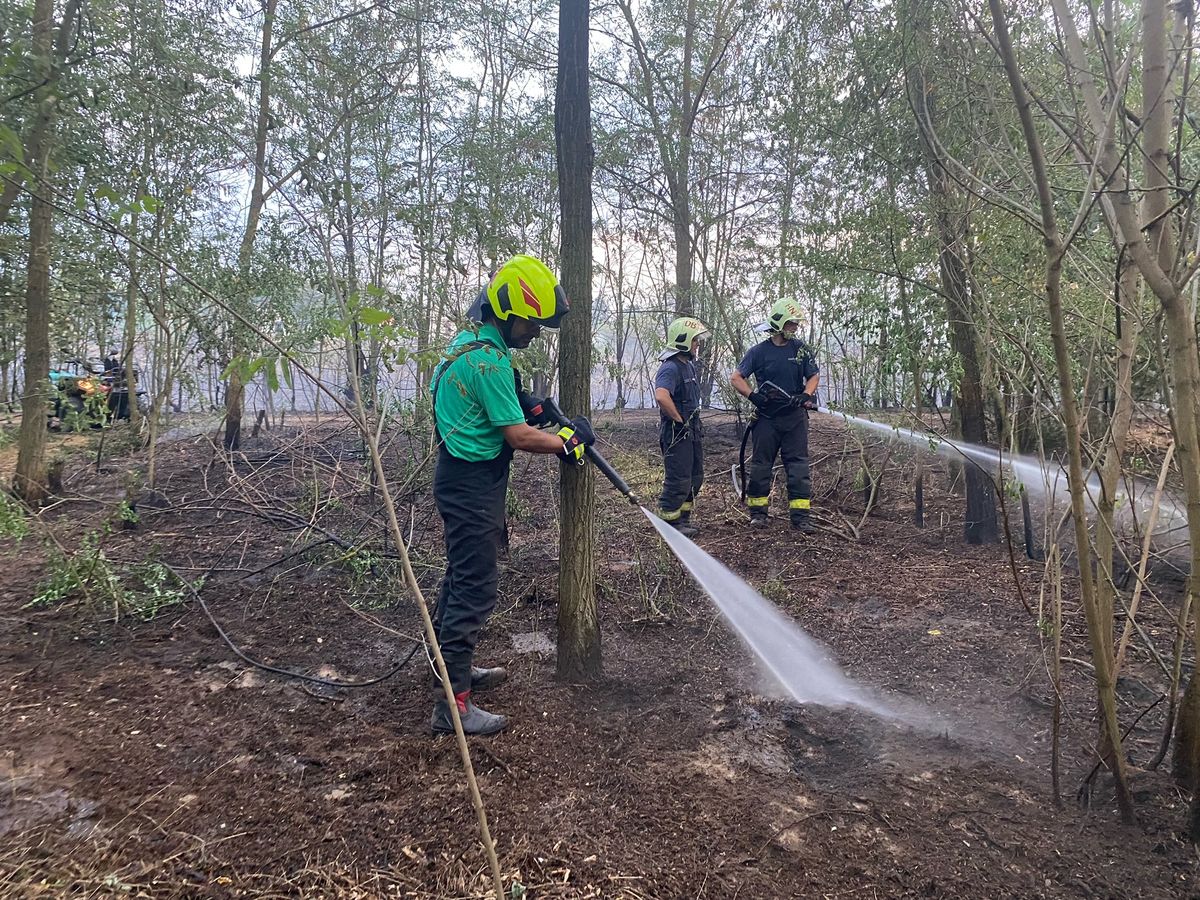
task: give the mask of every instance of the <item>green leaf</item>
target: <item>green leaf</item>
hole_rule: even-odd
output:
[[[25,159],[23,142],[19,136],[14,130],[7,126],[0,124],[0,148],[15,160],[22,163]]]
[[[281,356],[279,361],[283,379],[284,382],[289,389],[293,389],[294,386],[291,367],[289,359],[285,356]]]
[[[229,364],[225,367],[220,376],[221,381],[225,381],[229,379],[235,371],[239,371],[243,365],[243,361],[240,357],[232,359]]]
[[[364,324],[370,326],[381,326],[392,320],[392,314],[372,307],[364,307],[359,310],[358,316],[360,321]]]
[[[279,391],[279,379],[275,360],[268,360],[264,367],[265,375],[268,388],[273,393]]]
[[[143,195],[139,198],[142,210],[148,213],[153,214],[157,212],[159,208],[159,201],[154,197],[150,195]]]

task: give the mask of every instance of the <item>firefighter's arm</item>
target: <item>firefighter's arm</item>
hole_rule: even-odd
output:
[[[659,406],[666,415],[673,421],[678,423],[682,423],[683,419],[674,403],[670,393],[666,388],[659,387],[655,389],[654,396]]]
[[[542,431],[525,423],[521,423],[506,426],[502,428],[504,439],[513,449],[534,453],[555,454],[562,452],[564,444],[563,439],[553,432]]]
[[[820,378],[819,379],[819,373],[813,375],[806,381],[805,388],[805,393],[815,397],[817,392]]]

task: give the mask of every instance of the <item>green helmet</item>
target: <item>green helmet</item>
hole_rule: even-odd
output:
[[[483,311],[488,308],[497,321],[502,322],[514,317],[532,321],[545,328],[557,330],[563,316],[569,312],[569,305],[564,291],[553,272],[539,259],[526,255],[518,255],[511,258],[492,275],[487,286],[483,289],[468,313],[469,318],[477,322],[483,321]]]
[[[660,355],[659,359],[664,360],[681,352],[690,352],[694,340],[698,337],[702,337],[708,334],[708,330],[704,323],[694,317],[681,317],[671,321],[666,330],[667,347]]]
[[[772,305],[767,322],[768,331],[775,333],[783,333],[786,322],[795,321],[799,327],[803,322],[805,317],[803,309],[796,300],[789,298],[781,298]]]

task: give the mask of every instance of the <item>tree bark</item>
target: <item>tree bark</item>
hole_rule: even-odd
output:
[[[961,373],[954,396],[955,416],[961,437],[968,442],[984,446],[987,441],[985,394],[978,336],[972,314],[966,253],[967,214],[957,208],[954,186],[937,158],[935,146],[927,132],[936,117],[933,91],[921,71],[917,86],[918,120],[926,156],[926,167],[938,241],[939,275],[946,306],[951,348],[960,361]],[[991,475],[972,461],[963,464],[966,488],[965,540],[971,544],[994,543],[999,539],[994,487]]]
[[[247,216],[246,226],[239,251],[239,273],[242,290],[247,290],[250,264],[259,221],[265,201],[264,185],[271,93],[271,74],[273,30],[277,0],[265,0],[260,54],[259,83],[260,88],[255,133],[255,154],[251,196]],[[223,444],[226,450],[236,450],[240,443],[245,387],[240,371],[235,367],[229,377],[226,393],[225,431]],[[235,358],[245,351],[247,342],[243,335],[243,326],[234,319],[231,324],[234,337],[232,351]],[[242,297],[248,309],[251,298],[247,295]]]
[[[1030,100],[1021,79],[1000,0],[988,0],[1001,56],[1020,118],[1038,195],[1046,257],[1046,293],[1051,322],[1051,334],[1059,380],[1063,420],[1068,442],[1068,475],[1073,523],[1079,564],[1081,597],[1087,623],[1101,716],[1101,755],[1114,778],[1118,803],[1123,818],[1128,824],[1135,821],[1132,795],[1129,788],[1116,708],[1111,620],[1111,614],[1103,621],[1091,563],[1080,430],[1080,417],[1071,366],[1060,290],[1062,265],[1066,250],[1057,222],[1046,161],[1030,108]]]
[[[51,398],[49,377],[50,355],[49,339],[51,246],[53,239],[52,205],[49,198],[50,160],[54,139],[57,108],[52,47],[54,0],[36,0],[32,20],[32,40],[38,73],[44,84],[33,94],[37,111],[26,156],[36,180],[31,203],[26,292],[24,392],[18,446],[18,458],[13,480],[13,491],[29,505],[40,505],[47,499],[49,488],[45,457],[48,404]],[[71,0],[64,11],[55,50],[55,58],[62,58],[79,9],[78,0]]]
[[[590,413],[590,387],[592,364],[592,207],[591,186],[593,155],[591,136],[589,81],[589,0],[560,0],[555,122],[561,217],[561,265],[563,286],[571,304],[571,313],[564,319],[560,339],[560,400],[568,414]],[[557,672],[561,678],[592,679],[599,675],[602,666],[594,564],[594,483],[592,466],[563,466],[560,487],[561,510]]]

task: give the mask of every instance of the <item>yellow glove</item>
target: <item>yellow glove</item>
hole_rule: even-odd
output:
[[[576,462],[582,464],[586,448],[586,444],[574,428],[564,426],[556,433],[563,441],[563,448],[558,454],[568,462]]]

